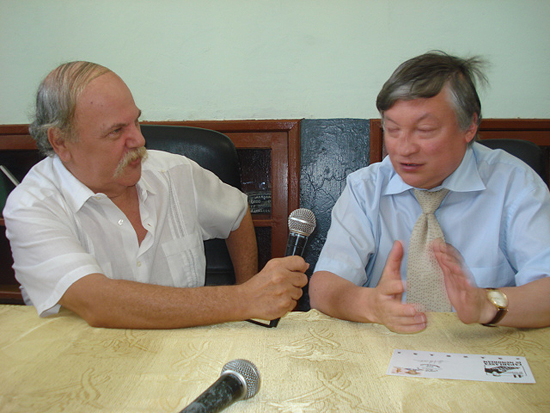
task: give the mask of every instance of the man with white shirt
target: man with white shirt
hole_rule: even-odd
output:
[[[30,128],[39,148],[50,156],[33,167],[19,186],[10,194],[4,211],[7,233],[13,253],[16,278],[22,285],[26,302],[35,305],[41,316],[58,312],[61,305],[77,313],[93,326],[123,328],[175,328],[257,318],[274,319],[293,309],[307,281],[305,273],[308,266],[300,256],[272,260],[257,274],[257,250],[252,220],[245,195],[185,157],[164,152],[145,150],[139,123],[141,113],[125,83],[109,69],[89,62],[72,62],[60,66],[51,72],[41,84],[37,95],[36,118]],[[205,263],[203,239],[225,238],[235,270],[237,286],[204,287]]]
[[[514,157],[501,151],[493,151],[474,141],[481,118],[481,106],[475,85],[476,77],[484,80],[479,59],[461,59],[438,51],[413,58],[400,65],[384,85],[376,101],[383,122],[385,145],[389,156],[383,161],[354,172],[347,179],[347,185],[333,209],[331,227],[310,283],[311,306],[335,317],[354,321],[380,323],[397,332],[417,332],[427,327],[425,307],[407,299],[412,289],[413,277],[407,267],[410,240],[415,224],[423,212],[418,194],[441,192],[443,197],[434,214],[444,237],[431,242],[428,253],[433,255],[434,270],[440,271],[443,295],[463,322],[520,327],[541,327],[550,325],[550,198],[547,186],[532,169]]]

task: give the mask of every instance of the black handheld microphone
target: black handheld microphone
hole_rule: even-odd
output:
[[[310,209],[301,208],[293,211],[288,218],[289,236],[287,241],[287,245],[285,253],[285,256],[293,256],[295,255],[302,256],[309,237],[315,229],[316,225],[316,219],[314,214]],[[277,327],[280,319],[272,320],[269,325],[271,327]]]
[[[221,374],[217,381],[213,384],[198,397],[188,406],[179,413],[214,413],[219,412],[236,401],[250,398],[257,394],[260,384],[260,378],[259,373],[256,367],[252,362],[241,359],[237,359],[227,363],[222,369]]]
[[[302,208],[293,211],[288,218],[289,236],[285,253],[285,256],[291,256],[295,255],[302,256],[309,236],[312,234],[316,226],[316,219],[314,213],[308,209]]]

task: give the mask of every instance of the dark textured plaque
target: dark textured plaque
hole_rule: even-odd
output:
[[[304,257],[310,265],[308,276],[312,273],[330,226],[332,208],[345,186],[346,177],[352,172],[368,165],[369,143],[369,121],[364,119],[330,119],[326,120],[302,120],[301,125],[301,159],[300,182],[300,207],[309,209],[313,211],[317,220],[317,228],[309,238]],[[298,306],[299,310],[307,311],[310,307],[306,288]]]

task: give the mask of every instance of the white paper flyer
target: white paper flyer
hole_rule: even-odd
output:
[[[513,383],[535,383],[534,377],[525,357],[444,353],[409,350],[394,350],[387,373],[389,375],[427,378],[450,379]]]

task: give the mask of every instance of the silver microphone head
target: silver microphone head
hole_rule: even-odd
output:
[[[239,377],[245,388],[245,393],[243,400],[255,396],[259,390],[260,382],[260,376],[257,367],[250,361],[242,359],[237,359],[226,363],[222,369],[221,374],[233,374]]]
[[[293,211],[290,215],[288,219],[288,225],[290,232],[297,233],[309,237],[314,230],[316,226],[316,219],[314,214],[310,209],[301,208]]]

